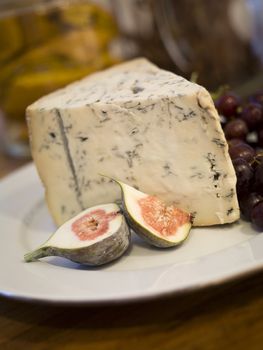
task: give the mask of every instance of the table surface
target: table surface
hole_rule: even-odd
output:
[[[121,305],[94,307],[81,306],[77,307],[33,304],[0,298],[0,348],[4,350],[9,349],[50,349],[72,349],[113,350],[146,349],[157,350],[178,349],[182,350],[189,349],[197,350],[212,349],[226,350],[231,349],[263,349],[263,273],[258,273],[229,283],[173,297],[140,303],[134,303]],[[24,161],[10,160],[0,155],[0,178],[24,164]]]

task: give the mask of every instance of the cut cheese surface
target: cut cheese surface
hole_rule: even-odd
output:
[[[209,94],[204,88],[170,72],[162,70],[144,59],[137,59],[95,74],[44,97],[28,107],[27,113],[31,142],[32,154],[40,176],[46,189],[46,198],[51,213],[56,223],[60,225],[84,209],[96,205],[120,200],[121,193],[117,185],[98,174],[103,174],[126,183],[146,193],[158,196],[168,204],[172,203],[194,216],[194,225],[213,225],[233,222],[239,218],[239,210],[235,188],[236,177],[228,152],[227,144],[212,100]]]

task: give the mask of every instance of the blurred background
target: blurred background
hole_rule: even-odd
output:
[[[263,0],[85,0],[0,0],[0,151],[11,156],[25,158],[30,156],[25,118],[25,108],[38,98],[84,76],[131,58],[139,56],[145,56],[162,67],[189,78],[194,76],[197,82],[205,86],[211,91],[215,91],[221,86],[227,84],[241,95],[250,94],[263,87]]]

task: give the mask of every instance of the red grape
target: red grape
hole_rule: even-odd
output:
[[[255,130],[258,126],[259,125],[263,123],[263,105],[258,104],[260,103],[251,102],[245,106],[242,112],[241,117],[246,123],[249,129],[251,130]]]
[[[263,107],[263,90],[262,90],[260,91],[259,91],[253,95],[252,96],[251,95],[249,99],[251,102],[255,102],[261,104]]]
[[[237,185],[236,183],[237,192],[240,197],[248,193],[250,189],[251,182],[254,174],[253,169],[250,165],[246,160],[241,158],[236,158],[238,159],[233,160],[233,166],[234,166],[237,178]]]
[[[238,139],[245,139],[245,138],[248,133],[248,128],[245,122],[246,121],[244,121],[240,119],[234,119],[227,123],[224,129],[225,135],[227,139],[237,138]]]
[[[254,183],[253,185],[256,190],[260,193],[263,194],[263,162],[261,161],[258,165],[257,163],[255,170]]]
[[[263,129],[261,129],[260,131],[259,129],[258,136],[258,145],[261,147],[263,147]]]
[[[220,119],[228,144],[230,157],[231,157],[236,174],[237,180],[236,188],[241,211],[244,217],[252,222],[258,228],[263,229],[263,150],[256,151],[256,147],[263,147],[263,90],[249,97],[243,106],[243,111],[241,107],[241,99],[236,95],[232,93],[228,93],[221,96],[216,102],[216,106],[220,115]]]
[[[239,107],[241,102],[239,97],[233,93],[228,93],[226,94],[221,96],[216,102],[216,106],[218,110],[219,113],[228,118],[233,117],[237,115],[238,107]]]
[[[252,223],[258,227],[259,229],[263,229],[263,201],[257,203],[253,208],[251,212],[251,219]]]
[[[242,214],[249,220],[251,220],[251,214],[253,207],[261,201],[263,201],[263,197],[259,194],[254,192],[251,193],[247,196],[249,197],[241,198],[240,202],[240,206]]]
[[[238,143],[235,145],[231,147],[230,145],[229,149],[229,153],[232,160],[234,160],[238,158],[241,158],[247,161],[247,162],[251,162],[253,160],[255,155],[255,151],[252,147],[247,144],[243,142],[242,143]]]
[[[230,148],[239,144],[243,144],[246,143],[242,140],[238,139],[233,138],[235,139],[231,139],[227,141],[228,143],[229,148]]]

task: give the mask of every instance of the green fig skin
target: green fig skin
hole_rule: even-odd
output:
[[[60,248],[49,246],[43,246],[25,255],[24,258],[25,262],[33,262],[45,257],[54,256],[62,257],[83,265],[94,266],[99,266],[113,261],[117,259],[123,255],[130,245],[130,231],[128,226],[124,217],[122,219],[122,223],[118,231],[111,236],[106,238],[103,240],[86,247],[71,249]]]

